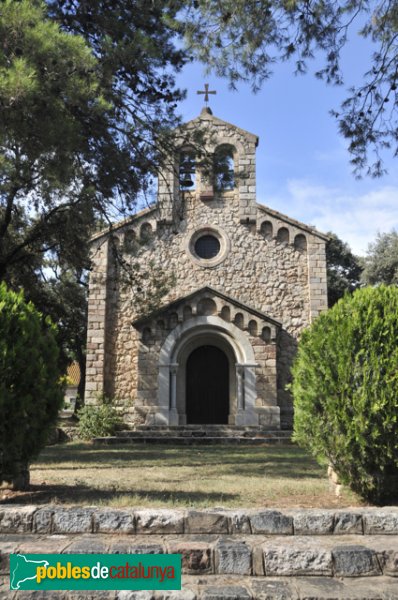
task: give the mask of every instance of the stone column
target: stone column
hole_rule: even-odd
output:
[[[244,366],[236,364],[236,380],[237,402],[237,413],[241,413],[244,409],[244,388],[243,384],[244,370]]]
[[[311,322],[323,311],[327,309],[327,284],[326,263],[325,240],[312,236],[308,239],[308,281],[309,289],[310,311],[310,320]]]
[[[237,379],[237,412],[235,418],[235,424],[241,426],[257,426],[259,422],[258,415],[255,409],[255,402],[256,394],[255,390],[256,384],[256,377],[254,369],[259,365],[248,363],[241,364],[237,363],[236,367]]]
[[[179,205],[179,180],[178,171],[179,167],[177,157],[170,157],[170,158],[163,169],[159,174],[158,179],[158,197],[159,219],[159,223],[168,224],[173,224],[175,213]]]
[[[244,149],[244,154],[240,154],[238,164],[234,166],[238,174],[239,208],[239,214],[240,222],[247,224],[256,222],[257,211],[256,202],[256,185],[255,162],[255,153],[258,140],[256,136],[250,135],[250,139],[245,140]]]
[[[159,365],[158,390],[157,401],[152,405],[150,413],[148,413],[147,424],[158,426],[179,425],[179,417],[177,409],[177,377],[178,363],[172,363]]]
[[[99,398],[104,391],[105,348],[106,326],[107,278],[108,268],[108,238],[101,237],[93,242],[91,249],[92,270],[90,276],[90,290],[88,302],[88,318],[87,341],[85,399],[85,404],[97,404]]]
[[[177,403],[177,376],[178,364],[174,363],[170,365],[170,393],[169,416],[169,425],[178,425],[178,420]]]

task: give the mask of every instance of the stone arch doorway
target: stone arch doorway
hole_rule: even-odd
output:
[[[226,322],[218,316],[194,316],[176,327],[167,337],[160,351],[159,362],[158,391],[158,397],[156,409],[156,424],[183,425],[187,424],[186,401],[186,371],[187,361],[193,351],[202,346],[214,346],[221,350],[227,358],[228,364],[229,398],[227,423],[235,425],[258,425],[258,414],[255,408],[256,392],[256,380],[255,369],[257,365],[254,359],[253,349],[245,333],[232,323]]]
[[[186,414],[187,424],[228,424],[230,407],[229,392],[229,361],[222,349],[213,345],[201,345],[191,352],[186,363]]]

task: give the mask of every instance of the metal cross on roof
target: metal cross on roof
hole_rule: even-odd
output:
[[[205,90],[203,91],[197,91],[197,94],[204,94],[204,100],[207,106],[209,99],[209,94],[215,94],[218,92],[214,91],[209,91],[209,84],[207,83],[204,84]]]

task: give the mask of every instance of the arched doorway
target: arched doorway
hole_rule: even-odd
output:
[[[211,315],[193,316],[177,326],[167,337],[160,351],[159,362],[157,418],[158,424],[185,425],[189,423],[187,416],[187,386],[186,369],[188,359],[195,350],[203,346],[213,346],[219,349],[226,357],[228,362],[228,375],[226,388],[229,395],[228,407],[224,414],[223,422],[233,425],[258,425],[259,421],[255,406],[256,396],[256,378],[255,369],[257,365],[252,347],[246,334],[232,323],[227,322],[218,316]],[[204,381],[209,381],[209,371],[204,376]]]
[[[212,345],[202,345],[193,350],[189,356],[186,365],[186,406],[187,424],[227,424],[229,413],[229,361],[222,349]]]

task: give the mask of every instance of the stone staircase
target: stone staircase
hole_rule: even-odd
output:
[[[174,445],[209,444],[245,444],[249,445],[270,444],[286,444],[291,443],[291,430],[264,430],[258,427],[250,426],[243,427],[228,425],[186,425],[184,426],[152,427],[148,426],[138,426],[132,430],[119,431],[116,436],[93,438],[96,443],[111,445],[117,444],[158,443]]]
[[[110,600],[384,600],[398,600],[398,508],[377,508],[326,510],[223,510],[116,509],[91,507],[25,506],[0,505],[0,599],[17,598],[77,600],[100,598]],[[155,591],[85,592],[9,592],[9,553],[118,553],[129,554],[152,553],[181,553],[182,569],[182,590],[166,592]]]

